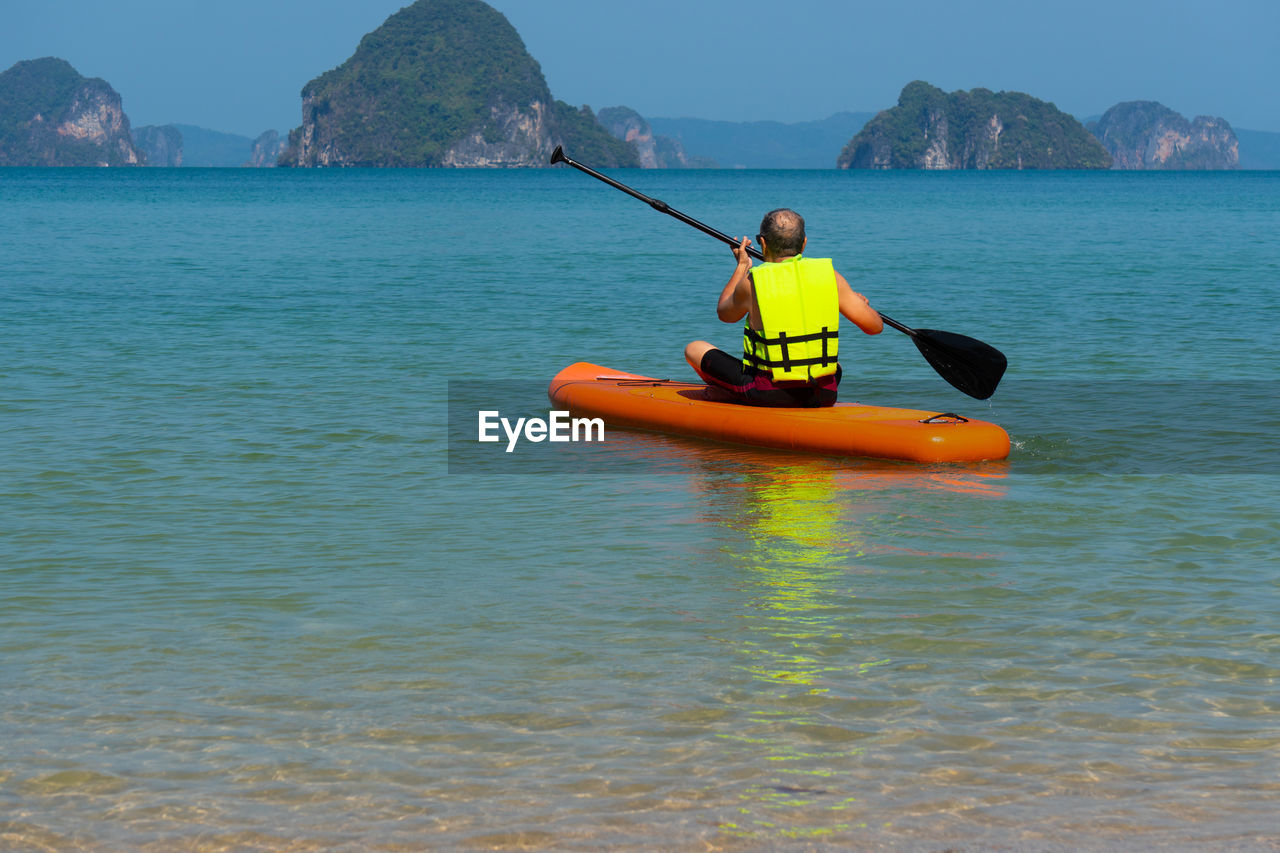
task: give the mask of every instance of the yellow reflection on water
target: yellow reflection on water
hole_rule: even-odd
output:
[[[750,591],[742,617],[747,630],[734,632],[742,669],[754,684],[744,728],[719,735],[730,749],[747,752],[746,761],[763,769],[757,780],[738,790],[737,816],[720,824],[723,835],[749,838],[832,839],[870,826],[874,819],[861,805],[848,771],[862,760],[863,742],[877,734],[874,721],[856,718],[858,683],[869,674],[894,662],[874,655],[859,656],[859,650],[876,642],[857,636],[859,582],[875,571],[865,559],[871,554],[902,550],[877,540],[888,518],[900,516],[903,500],[914,503],[922,492],[941,492],[983,501],[1004,496],[1004,467],[904,466],[742,452],[705,454],[701,468],[692,479],[700,493],[701,521],[729,527],[742,543],[732,551]]]
[[[745,474],[731,493],[736,501],[724,502],[728,489],[721,489],[716,502],[725,513],[723,522],[741,534],[745,542],[739,556],[758,591],[751,604],[763,618],[756,630],[768,633],[770,642],[755,643],[753,661],[745,668],[758,679],[782,685],[803,685],[817,693],[817,683],[824,673],[843,670],[843,666],[826,666],[813,652],[812,643],[820,638],[839,639],[840,633],[831,636],[830,611],[844,606],[833,599],[833,592],[840,587],[845,564],[865,554],[864,532],[842,524],[844,507],[834,473],[827,465],[793,463],[758,469]]]
[[[734,554],[758,591],[751,604],[761,618],[760,629],[782,643],[782,648],[761,646],[757,654],[763,658],[749,669],[759,678],[781,684],[815,687],[825,672],[849,672],[848,664],[829,665],[809,651],[812,642],[820,638],[843,639],[858,574],[870,571],[858,561],[873,551],[902,548],[875,542],[881,517],[898,513],[895,507],[906,496],[926,491],[942,491],[984,499],[1004,496],[1004,467],[849,466],[832,460],[783,458],[775,464],[760,464],[760,459],[743,459],[737,476],[704,477],[699,486],[703,493],[704,521],[726,525],[742,537],[745,545]],[[857,664],[857,673],[889,661],[873,660]]]

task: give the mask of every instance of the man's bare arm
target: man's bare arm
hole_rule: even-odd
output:
[[[746,250],[750,242],[745,236],[739,246],[732,249],[737,260],[737,265],[730,279],[723,289],[717,305],[717,314],[720,320],[727,323],[733,323],[742,319],[749,312],[751,303],[751,282],[750,277],[751,257]]]
[[[840,313],[867,334],[878,334],[883,330],[884,324],[878,312],[869,305],[869,300],[860,293],[853,291],[847,280],[838,271],[836,274]]]

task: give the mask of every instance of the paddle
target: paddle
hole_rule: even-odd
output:
[[[913,329],[880,313],[883,323],[910,336],[919,351],[940,376],[957,389],[974,398],[987,399],[993,394],[1007,367],[1007,360],[1000,351],[977,339],[950,332],[926,329]],[[551,156],[550,164],[565,163],[697,229],[731,246],[740,246],[740,241],[672,208],[664,202],[650,197],[566,156],[561,146],[557,146]],[[764,260],[763,254],[753,246],[746,250],[757,260]]]

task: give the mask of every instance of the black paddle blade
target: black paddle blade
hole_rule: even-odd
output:
[[[995,391],[1007,367],[1007,359],[1000,351],[979,340],[951,332],[923,329],[917,329],[912,338],[920,352],[935,370],[951,385],[966,394],[977,399],[988,399]]]
[[[568,159],[564,154],[562,146],[557,145],[551,156],[550,161],[551,164],[556,164],[567,160]]]

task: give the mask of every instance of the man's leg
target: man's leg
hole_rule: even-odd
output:
[[[744,374],[742,362],[705,341],[694,341],[687,345],[685,351],[686,360],[703,381],[714,387],[724,390],[738,399],[744,400],[753,383],[753,378]]]

